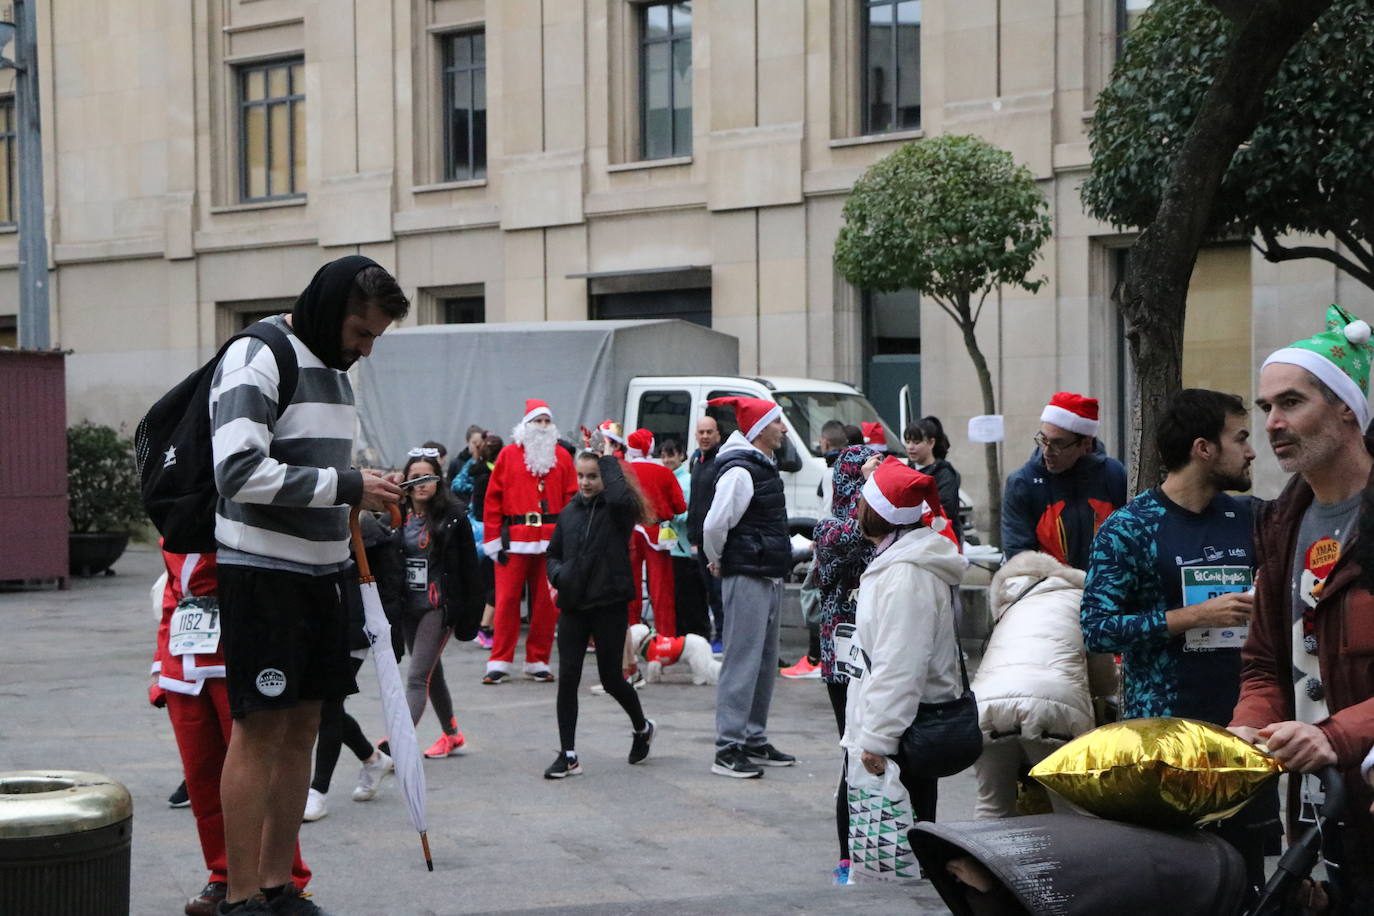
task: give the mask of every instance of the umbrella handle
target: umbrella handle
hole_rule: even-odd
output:
[[[349,516],[350,537],[352,542],[353,550],[359,573],[359,582],[364,583],[374,582],[367,559],[362,539],[360,524],[360,517],[361,507],[356,505],[351,508]],[[399,526],[401,522],[401,515],[399,507],[393,503],[388,506],[393,527]]]

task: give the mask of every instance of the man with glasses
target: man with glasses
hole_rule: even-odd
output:
[[[1058,392],[1042,412],[1040,429],[1034,438],[1037,448],[1026,463],[1008,478],[1002,503],[1001,546],[1006,560],[1023,551],[1041,551],[1076,569],[1087,569],[1091,540],[1104,519],[1126,502],[1125,470],[1119,461],[1108,457],[1096,437],[1099,425],[1097,400],[1069,392]]]

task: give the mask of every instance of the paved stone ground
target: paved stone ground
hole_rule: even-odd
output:
[[[832,794],[839,763],[831,712],[820,681],[778,682],[770,723],[772,740],[802,761],[795,768],[771,770],[762,780],[729,780],[709,774],[713,737],[713,691],[708,687],[653,685],[642,692],[643,705],[661,729],[647,764],[628,767],[629,727],[615,702],[586,692],[593,666],[584,675],[578,744],[585,775],[560,782],[540,778],[557,747],[553,686],[521,681],[493,688],[479,685],[485,654],[473,645],[454,643],[443,658],[470,753],[425,764],[434,873],[427,873],[395,780],[370,804],[351,802],[357,764],[345,748],[329,798],[330,816],[302,828],[302,847],[315,875],[316,901],[337,914],[562,913],[945,913],[929,884],[829,886],[836,855]],[[0,591],[0,771],[54,768],[96,771],[125,783],[135,798],[132,913],[176,914],[205,877],[189,809],[171,810],[164,801],[181,777],[167,714],[146,703],[146,680],[156,627],[146,594],[161,565],[155,551],[135,545],[116,566],[118,575],[75,581],[70,591]],[[369,662],[348,707],[370,737],[380,738],[380,705]],[[969,819],[975,790],[967,773],[941,782],[941,820]],[[785,655],[793,659],[804,650],[804,630],[784,629]],[[418,727],[424,746],[439,732],[431,712]]]

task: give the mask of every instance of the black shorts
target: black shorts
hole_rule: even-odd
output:
[[[231,715],[239,719],[257,710],[289,708],[304,700],[339,700],[358,691],[349,652],[348,631],[348,603],[357,586],[344,575],[319,576],[233,565],[218,566],[218,591],[227,686]]]

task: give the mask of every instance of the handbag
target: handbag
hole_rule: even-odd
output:
[[[820,624],[822,615],[820,584],[815,562],[814,558],[801,585],[799,595],[799,602],[805,623],[809,626],[816,626]]]
[[[971,690],[962,651],[959,645],[956,626],[955,649],[959,659],[963,689],[962,695],[956,699],[938,703],[921,703],[913,721],[900,738],[897,758],[901,767],[919,778],[938,778],[951,776],[972,766],[981,754],[983,738],[975,695]]]

